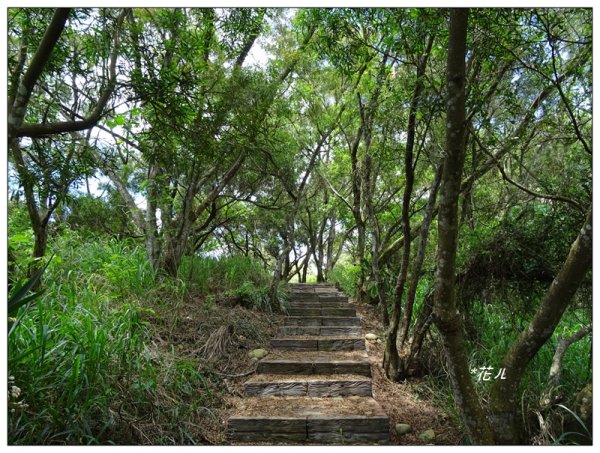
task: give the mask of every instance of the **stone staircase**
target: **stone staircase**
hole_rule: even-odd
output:
[[[234,443],[319,444],[387,444],[389,440],[389,420],[372,395],[371,369],[360,321],[345,295],[328,284],[292,284],[290,288],[290,309],[280,336],[271,340],[271,353],[258,363],[257,374],[244,383],[244,398],[239,401],[239,412],[228,420],[227,440]]]

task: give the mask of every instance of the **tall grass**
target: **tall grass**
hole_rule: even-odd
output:
[[[358,266],[346,263],[338,263],[330,272],[328,276],[330,282],[338,285],[344,292],[352,297],[356,297],[358,289],[358,281],[360,273],[360,266]]]
[[[217,257],[212,257],[184,256],[177,275],[194,294],[205,297],[211,303],[215,301],[217,296],[228,297],[237,297],[243,307],[252,308],[271,313],[276,312],[285,312],[287,308],[287,297],[286,286],[283,282],[278,289],[275,305],[273,304],[269,293],[271,280],[270,274],[263,268],[261,263],[255,259],[241,255]]]
[[[111,442],[136,443],[141,440],[130,431],[130,420],[148,413],[160,419],[155,392],[159,388],[168,389],[171,384],[165,382],[164,370],[172,370],[171,380],[193,385],[195,389],[171,389],[175,391],[185,390],[192,405],[203,398],[203,384],[197,371],[194,376],[183,362],[167,368],[162,358],[153,357],[148,348],[148,326],[143,319],[146,310],[141,303],[154,282],[154,275],[141,248],[132,243],[103,239],[85,242],[77,235],[71,233],[57,238],[51,249],[56,255],[44,276],[44,295],[28,309],[20,324],[8,338],[8,370],[13,391],[9,399],[8,435],[10,444],[90,444]],[[171,414],[167,417],[163,415],[177,423],[179,419]]]
[[[183,257],[178,273],[178,277],[185,282],[199,294],[206,294],[218,292],[225,292],[238,289],[241,282],[249,282],[256,286],[268,286],[270,277],[259,262],[252,258],[241,255],[234,255],[217,258],[209,257],[187,256]]]

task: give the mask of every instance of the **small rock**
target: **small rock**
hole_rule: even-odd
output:
[[[435,433],[433,429],[429,429],[419,434],[418,437],[422,440],[426,442],[430,442],[434,440],[435,438]]]
[[[361,397],[356,395],[354,395],[347,398],[350,400],[360,400]]]
[[[268,356],[268,351],[264,349],[257,349],[250,351],[248,354],[249,357],[256,360],[264,358],[267,354]]]
[[[378,344],[382,343],[381,339],[378,338],[376,341],[376,343],[380,343]]]
[[[403,435],[411,432],[412,431],[412,427],[410,426],[412,425],[399,423],[395,425],[395,430],[398,435]]]
[[[369,340],[377,340],[378,338],[379,337],[375,334],[371,333],[367,333],[365,336],[366,339]]]

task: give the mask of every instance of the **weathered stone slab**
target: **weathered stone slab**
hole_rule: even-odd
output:
[[[361,326],[360,318],[355,316],[347,317],[340,316],[334,317],[321,317],[323,326]]]
[[[362,329],[358,326],[321,326],[319,335],[324,336],[360,336]]]
[[[244,392],[245,396],[304,396],[308,394],[308,382],[304,381],[305,382],[292,381],[294,382],[246,382],[244,385]]]
[[[315,374],[313,363],[310,361],[284,360],[269,360],[263,359],[263,361],[259,362],[257,368],[257,373],[262,374]]]
[[[321,361],[323,362],[316,361],[313,367],[313,374],[356,374],[370,377],[371,375],[370,363],[367,361]]]
[[[387,444],[389,440],[388,418],[385,416],[359,416],[346,416],[342,417],[330,416],[316,416],[307,418],[307,440],[312,443],[347,444],[363,444],[367,443],[382,444]]]
[[[360,415],[334,416],[326,416],[322,415],[310,416],[307,417],[307,429],[309,433],[314,432],[338,432],[342,431],[358,433],[388,433],[390,429],[388,425],[389,421],[388,417],[384,415],[374,415],[370,416]]]
[[[273,348],[293,351],[315,351],[319,350],[319,343],[317,339],[302,339],[290,338],[292,339],[284,338],[272,338],[271,341],[271,345]]]
[[[290,308],[288,312],[289,316],[322,316],[322,312],[323,310],[319,308]]]
[[[293,396],[324,397],[349,396],[372,397],[372,384],[370,379],[360,380],[325,380],[258,382],[249,381],[244,384],[244,395],[248,397]]]
[[[315,432],[313,431],[308,433],[307,440],[308,442],[318,444],[333,444],[337,445],[352,444],[361,444],[359,445],[370,444],[387,445],[389,442],[389,434],[385,433],[357,433],[349,431],[325,432]]]
[[[343,351],[366,350],[364,339],[360,338],[344,338],[340,339],[318,339],[318,351]]]
[[[347,302],[335,301],[322,301],[322,300],[318,302],[320,303],[321,308],[352,308]]]
[[[356,316],[356,310],[353,308],[323,308],[321,311],[321,316],[327,316],[331,317],[333,316],[348,317],[352,317]]]
[[[226,435],[229,441],[240,442],[279,442],[283,441],[302,442],[306,440],[306,417],[293,418],[285,417],[231,417],[228,422],[228,427]]]
[[[339,381],[311,381],[307,382],[307,396],[314,397],[355,396],[372,397],[372,384],[371,380],[353,381],[341,380]]]
[[[331,294],[319,294],[317,299],[321,302],[333,302],[348,303],[348,297],[343,295]]]
[[[337,288],[334,286],[320,286],[315,288],[315,292],[320,294],[327,293],[335,293],[339,292]]]
[[[352,308],[346,303],[342,302],[338,302],[332,301],[334,302],[308,301],[290,301],[289,308],[317,308],[321,309],[326,308]]]
[[[292,316],[288,316],[284,318],[284,326],[321,326],[323,318],[319,316],[315,317]]]
[[[357,336],[361,335],[361,328],[358,326],[331,326],[333,327],[325,326],[303,326],[294,325],[282,327],[280,331],[282,336]]]
[[[321,330],[322,330],[321,326],[285,326],[281,328],[281,333],[283,336],[304,335],[321,335]]]

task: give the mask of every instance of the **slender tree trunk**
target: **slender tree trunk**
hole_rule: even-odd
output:
[[[307,251],[307,256],[303,264],[302,269],[302,274],[300,282],[302,283],[306,283],[307,279],[307,275],[309,263],[309,261],[310,253],[309,255]]]
[[[158,174],[158,170],[156,166],[151,165],[148,172],[147,198],[147,202],[145,224],[145,242],[147,255],[154,271],[157,271],[160,265],[159,261],[161,253],[158,241],[158,229],[156,217],[157,211],[157,205],[158,193],[156,179]]]
[[[562,372],[563,359],[568,348],[573,344],[579,341],[591,333],[592,333],[592,326],[591,324],[578,330],[577,332],[570,336],[561,338],[559,341],[554,354],[548,377],[548,381],[544,392],[540,399],[540,408],[545,409],[560,401],[560,395],[555,395],[555,392],[559,386]]]
[[[423,88],[423,80],[428,58],[433,42],[433,36],[430,36],[424,56],[419,58],[419,63],[417,67],[415,86],[410,104],[404,161],[405,171],[405,183],[403,195],[402,216],[403,236],[408,239],[411,235],[410,218],[410,207],[414,182],[414,149],[416,133],[416,117]],[[412,241],[405,239],[400,269],[396,283],[392,316],[390,325],[386,333],[383,366],[388,378],[396,381],[399,377],[399,354],[397,342],[398,332],[402,309],[402,300],[407,279],[409,266]],[[377,250],[377,259],[380,254]],[[408,316],[413,316],[411,311]]]
[[[552,283],[534,317],[504,358],[502,365],[507,371],[506,380],[497,380],[492,388],[491,399],[492,421],[495,432],[496,442],[504,444],[515,444],[521,441],[521,432],[518,422],[516,409],[519,405],[518,388],[528,365],[539,350],[551,336],[580,285],[592,265],[592,207],[590,206],[584,223],[561,269]]]
[[[366,245],[366,234],[365,221],[362,215],[362,203],[360,162],[358,158],[358,150],[363,132],[363,126],[361,121],[361,125],[358,130],[350,147],[351,169],[351,183],[353,199],[352,202],[352,213],[356,224],[357,236],[357,241],[355,261],[355,265],[360,267],[357,285],[357,302],[362,303],[366,299],[365,282],[365,273],[364,264]]]
[[[423,361],[421,356],[423,343],[426,335],[433,320],[432,314],[434,301],[434,292],[432,291],[426,296],[421,309],[417,317],[414,327],[413,334],[410,340],[410,346],[407,355],[401,355],[400,362],[400,372],[399,379],[401,380],[410,377],[418,377],[422,376],[424,372],[423,367]]]
[[[377,258],[380,246],[380,232],[376,216],[372,204],[373,192],[375,188],[376,172],[373,168],[372,158],[370,154],[366,154],[363,164],[363,170],[362,174],[363,184],[362,184],[367,216],[371,229],[373,238],[372,241],[372,254],[371,267],[377,290],[377,300],[379,304],[382,315],[383,324],[387,326],[389,322],[386,299],[386,289],[381,274]]]
[[[435,322],[442,336],[447,363],[449,376],[457,405],[465,425],[475,444],[493,444],[492,433],[479,401],[470,373],[463,332],[462,320],[457,308],[454,293],[455,263],[456,259],[458,228],[458,202],[465,151],[465,63],[468,9],[452,9],[450,13],[447,71],[448,90],[447,113],[446,153],[442,177],[438,227],[438,256],[434,305]]]
[[[329,220],[330,226],[327,238],[326,256],[326,260],[325,279],[329,279],[330,271],[332,270],[335,263],[334,260],[334,248],[336,235],[335,228],[336,220],[336,216],[335,211]]]
[[[438,166],[430,192],[423,221],[421,225],[419,239],[419,244],[417,252],[413,262],[411,279],[406,299],[406,305],[402,322],[398,335],[398,342],[401,354],[404,348],[410,328],[417,289],[420,278],[429,236],[429,231],[432,220],[443,169],[443,164]]]

